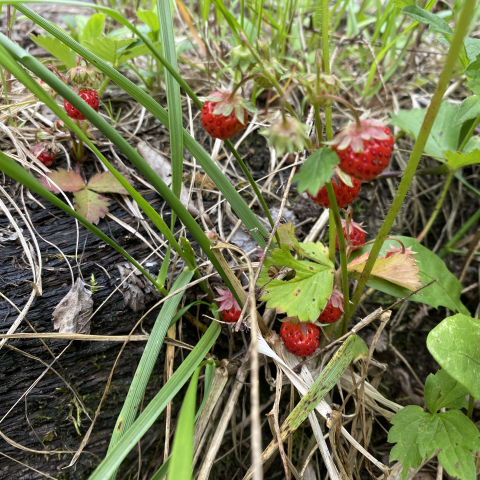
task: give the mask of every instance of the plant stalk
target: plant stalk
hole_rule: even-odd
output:
[[[441,104],[463,44],[463,40],[474,11],[476,0],[465,0],[452,40],[451,45],[430,105],[428,109],[405,171],[392,204],[379,232],[371,251],[369,258],[362,272],[352,299],[353,305],[345,315],[344,321],[348,323],[359,301],[367,282],[377,257],[400,209],[411,184]]]

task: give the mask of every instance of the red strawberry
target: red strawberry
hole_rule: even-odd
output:
[[[344,301],[342,293],[335,289],[334,289],[324,309],[318,318],[318,322],[323,323],[333,323],[339,320],[343,312]]]
[[[386,254],[385,258],[389,258],[396,254],[400,254],[404,253],[408,256],[413,258],[413,255],[417,252],[413,252],[410,247],[405,248],[405,251],[403,251],[402,247],[398,246],[390,246],[389,250]]]
[[[331,143],[332,147],[338,155],[340,160],[340,166],[341,170],[359,180],[371,180],[380,174],[388,165],[393,150],[394,138],[391,132],[381,121],[373,119],[362,119],[360,122],[360,129],[356,123],[350,124],[336,135]]]
[[[357,223],[350,220],[349,225],[349,231],[350,243],[352,247],[357,247],[363,245],[365,242],[366,234],[365,230],[362,229],[360,224]],[[346,230],[346,221],[341,219],[344,238],[346,238],[347,233]],[[338,237],[336,237],[336,242],[335,246],[336,250],[340,250],[339,249]]]
[[[47,167],[51,166],[54,160],[58,156],[59,150],[57,147],[50,143],[41,142],[37,144],[32,148],[32,152],[37,158],[40,161]]]
[[[288,321],[283,323],[280,330],[280,334],[284,343],[286,350],[291,353],[298,356],[307,356],[312,354],[319,346],[320,331],[314,324],[306,322],[294,323]]]
[[[351,187],[344,183],[340,177],[338,177],[331,182],[333,187],[338,207],[343,208],[351,204],[358,196],[362,182],[351,177],[351,182],[353,186]],[[313,196],[307,190],[307,193],[314,203],[326,208],[331,208],[331,206],[325,185]],[[334,181],[337,180],[338,184]]]
[[[220,90],[211,93],[205,100],[201,114],[201,122],[203,127],[211,137],[223,140],[232,138],[246,127],[248,119],[248,111],[254,111],[240,94],[232,94],[231,90]]]
[[[237,301],[233,295],[228,289],[224,289],[216,288],[221,297],[215,298],[215,300],[221,302],[218,311],[222,311],[222,317],[225,322],[234,323],[238,321],[240,317],[241,310]]]
[[[93,109],[98,112],[99,108],[99,97],[97,91],[90,89],[83,89],[78,92],[79,96]],[[85,118],[77,109],[66,100],[64,100],[64,108],[70,118],[77,120],[84,120]]]

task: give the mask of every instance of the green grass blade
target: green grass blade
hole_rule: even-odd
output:
[[[215,342],[221,330],[220,324],[213,322],[202,337],[199,342],[182,363],[162,389],[153,399],[134,423],[112,450],[96,469],[91,476],[89,480],[106,480],[114,473],[123,460],[151,426],[173,398],[187,381],[201,362],[206,354]]]
[[[92,53],[55,26],[22,4],[17,4],[17,9],[52,35],[59,39],[86,60],[94,65],[147,109],[151,113],[169,129],[168,113],[155,100],[112,67]],[[184,128],[183,133],[183,141],[185,146],[195,158],[213,182],[222,193],[237,215],[242,221],[260,247],[264,248],[266,244],[265,238],[269,237],[268,233],[262,224],[256,217],[242,198],[217,166],[203,149]]]
[[[183,125],[182,108],[179,84],[169,70],[165,70],[165,78],[169,121],[169,125],[172,177],[172,191],[179,199],[182,184],[183,164]],[[172,12],[170,6],[170,0],[157,0],[157,9],[160,26],[160,30],[162,49],[166,60],[178,74],[178,68],[172,17]],[[172,230],[175,222],[174,216],[172,216]]]
[[[201,368],[197,368],[194,373],[184,399],[177,424],[172,449],[167,480],[190,480],[192,476],[193,448],[194,422],[198,377]]]
[[[174,316],[179,303],[185,292],[183,291],[178,294],[166,300],[158,315],[154,326],[152,330],[137,368],[111,438],[108,451],[111,451],[134,422],[136,416],[149,379],[156,362],[171,320]],[[193,270],[185,269],[179,276],[172,287],[171,291],[175,291],[183,287],[188,284],[193,276]]]
[[[92,224],[39,183],[34,177],[25,170],[16,162],[0,151],[0,170],[13,179],[26,187],[30,190],[64,211],[76,219],[91,232],[117,251],[141,272],[146,277],[155,285],[157,284],[154,278],[149,275],[141,265],[122,248],[118,244],[112,240],[99,229]],[[167,293],[164,288],[161,293]]]

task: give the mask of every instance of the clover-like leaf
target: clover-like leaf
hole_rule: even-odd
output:
[[[81,176],[73,170],[60,169],[57,171],[53,171],[46,176],[50,179],[60,188],[57,188],[52,184],[44,177],[40,178],[39,181],[42,185],[50,191],[54,193],[60,193],[60,191],[69,192],[76,192],[86,187],[86,186]]]
[[[388,258],[377,258],[371,273],[372,276],[376,277],[412,291],[421,287],[420,277],[418,273],[420,269],[415,263],[414,256],[407,254],[398,253]],[[347,266],[348,272],[352,274],[361,274],[369,257],[370,252],[366,252],[353,260]]]
[[[465,396],[467,395],[468,391],[463,385],[448,374],[445,369],[441,369],[435,374],[430,374],[427,378],[425,383],[424,396],[427,407],[431,413],[435,413],[442,408],[461,408],[466,407],[466,403]]]
[[[110,171],[97,174],[89,180],[87,188],[95,191],[101,193],[112,193],[125,194],[129,193],[126,190]]]
[[[75,204],[75,210],[90,222],[94,224],[98,224],[99,220],[105,216],[108,211],[109,204],[109,199],[90,190],[84,189],[80,191],[74,192]]]
[[[305,161],[301,167],[300,172],[295,175],[292,181],[294,182],[298,182],[297,189],[299,193],[306,191],[312,195],[314,195],[324,186],[326,182],[330,181],[333,171],[333,167],[339,163],[338,155],[330,148],[320,148],[311,154],[309,158]]]
[[[315,321],[325,306],[332,292],[334,275],[333,266],[322,265],[308,261],[295,259],[291,253],[288,245],[284,244],[281,249],[276,249],[271,252],[271,257],[266,257],[257,285],[265,288],[261,299],[267,301],[267,308],[276,308],[279,313],[285,313],[289,316],[297,317],[302,321]],[[288,280],[270,279],[268,269],[273,265],[287,267],[293,270],[295,274],[294,278]]]

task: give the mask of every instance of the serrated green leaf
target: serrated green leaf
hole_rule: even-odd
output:
[[[411,247],[412,251],[415,252],[414,257],[420,269],[419,273],[422,285],[424,285],[435,279],[439,280],[408,299],[408,300],[427,304],[436,308],[443,306],[453,311],[459,311],[464,313],[468,313],[468,309],[464,306],[460,299],[462,287],[459,281],[447,268],[444,261],[428,249],[420,244],[413,238],[400,236],[392,236],[402,242],[406,248]],[[381,280],[374,277],[371,277],[366,285],[398,298],[401,298],[411,293],[409,290]],[[380,252],[379,256],[384,257],[391,246],[398,246],[398,242],[387,239],[384,243]],[[370,244],[351,254],[352,259],[372,249]]]
[[[465,74],[470,77],[472,78],[476,77],[480,69],[480,59],[478,55],[475,60],[469,63],[465,70]]]
[[[453,151],[457,150],[461,124],[455,122],[455,117],[459,107],[451,105],[448,101],[444,101],[441,106],[433,126],[425,148],[426,153],[435,157],[438,161],[443,161],[444,155],[447,150]],[[401,110],[397,114],[391,113],[391,123],[399,127],[416,140],[420,131],[427,109],[413,109],[409,111]],[[472,137],[467,143],[463,151],[468,152],[480,147],[478,140]]]
[[[98,224],[99,220],[105,216],[108,210],[110,203],[109,199],[90,190],[84,189],[83,190],[74,192],[75,205],[75,209],[79,215],[83,216],[86,220],[94,224]]]
[[[427,338],[427,347],[434,358],[449,375],[466,387],[471,394],[476,398],[480,398],[480,383],[478,380],[480,377],[480,320],[471,317],[463,314],[457,314],[445,319],[430,332]]]
[[[315,242],[297,243],[296,247],[301,255],[329,268],[333,269],[334,265],[331,261],[329,257],[329,249],[325,246],[319,242],[313,243]]]
[[[93,176],[88,182],[87,188],[96,192],[101,193],[114,193],[126,195],[128,193],[118,180],[114,176],[112,173],[107,171],[107,172],[100,173]]]
[[[91,15],[81,33],[80,38],[80,42],[82,45],[87,41],[91,41],[94,37],[101,38],[103,31],[105,23],[106,16],[100,13],[96,13]]]
[[[120,64],[137,57],[150,54],[150,51],[147,45],[143,44],[139,44],[141,45],[134,46],[123,51],[119,57],[118,64]],[[161,50],[161,42],[156,42],[152,45],[157,49]]]
[[[325,306],[333,288],[334,271],[329,267],[308,261],[295,259],[290,252],[288,245],[282,245],[282,249],[276,249],[271,252],[271,257],[266,257],[257,285],[266,287],[261,299],[267,301],[267,308],[276,308],[278,312],[286,313],[290,316],[297,317],[302,321],[315,321]],[[291,268],[295,273],[295,277],[290,280],[271,279],[268,275],[268,268],[274,265]]]
[[[444,369],[440,369],[436,374],[430,374],[427,378],[425,383],[424,396],[425,402],[427,407],[431,413],[435,413],[442,408],[461,408],[466,406],[465,396],[467,395],[468,391],[463,385],[449,375]]]
[[[47,35],[42,35],[37,36],[31,35],[30,38],[35,44],[49,52],[53,56],[61,61],[67,68],[72,68],[76,66],[76,53],[70,48],[64,44],[56,38],[51,37]]]
[[[453,31],[445,20],[436,14],[431,13],[431,12],[421,8],[416,5],[409,5],[403,9],[402,12],[420,23],[428,25],[431,29],[439,33],[446,35],[452,35]]]
[[[480,114],[480,96],[475,95],[464,99],[458,108],[454,119],[455,123],[462,123],[470,119],[477,118]]]
[[[470,165],[476,164],[480,163],[480,150],[476,149],[468,153],[454,152],[449,151],[445,152],[445,156],[447,161],[447,164],[454,170]]]
[[[301,167],[300,172],[295,175],[292,181],[294,182],[298,182],[297,189],[299,193],[306,191],[312,195],[316,194],[320,188],[324,186],[331,178],[334,165],[339,164],[339,159],[337,154],[330,148],[321,148],[313,152],[310,156],[303,164]]]
[[[135,41],[134,39],[114,39],[106,37],[102,37],[100,38],[94,38],[90,41],[85,41],[84,46],[101,58],[103,60],[113,64],[121,63],[119,61],[122,51]]]

